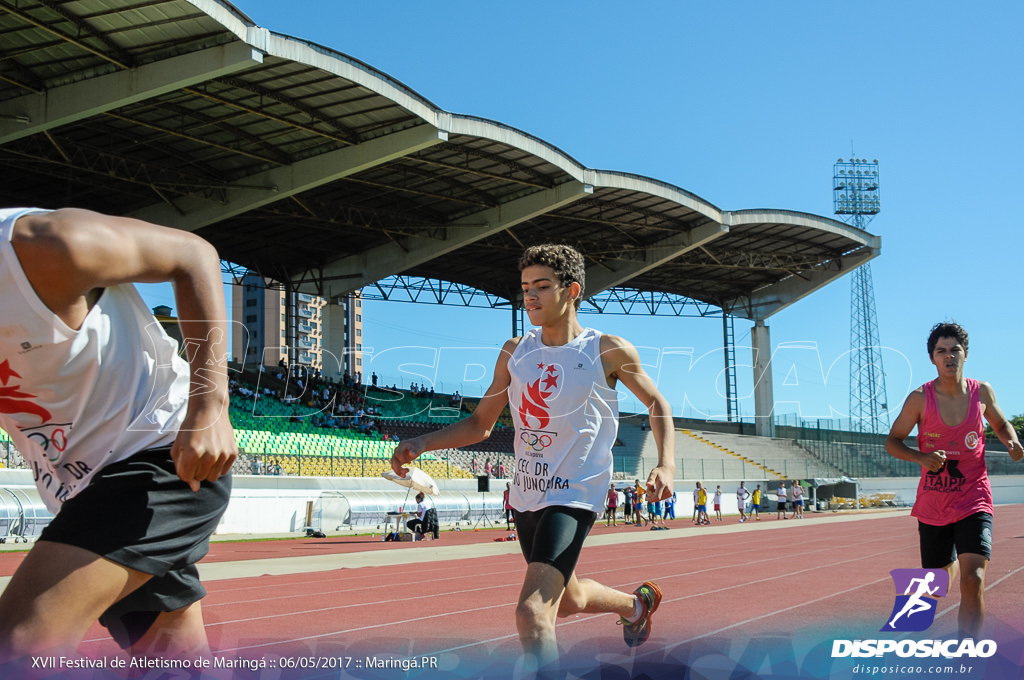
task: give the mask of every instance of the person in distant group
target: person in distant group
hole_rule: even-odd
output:
[[[745,487],[745,482],[741,481],[739,486],[736,491],[737,501],[737,506],[740,517],[740,523],[746,522],[746,514],[745,509],[747,500],[750,496],[750,492]]]
[[[644,486],[636,479],[633,489],[634,493],[633,511],[634,523],[637,526],[646,525],[646,520],[643,515],[646,494]]]
[[[677,497],[674,489],[672,495],[664,501],[664,519],[675,519],[675,506]]]
[[[623,339],[583,327],[576,316],[584,292],[585,260],[577,250],[563,244],[528,247],[519,261],[524,310],[536,328],[506,342],[494,368],[493,381],[473,413],[448,427],[404,441],[393,453],[391,466],[403,478],[408,471],[404,466],[428,450],[468,446],[489,436],[501,411],[509,405],[516,428],[516,468],[511,493],[519,541],[527,566],[515,613],[516,626],[524,653],[519,667],[511,676],[559,674],[556,619],[580,613],[619,613],[625,643],[634,648],[650,638],[652,616],[662,600],[661,590],[653,581],[646,581],[629,594],[588,579],[577,578],[575,570],[583,544],[605,503],[613,469],[612,449],[618,429],[618,382],[647,406],[659,460],[639,489],[655,501],[670,496],[674,477],[674,431],[670,406],[645,371],[636,348]]]
[[[968,357],[969,336],[966,330],[956,323],[939,323],[932,328],[927,341],[928,355],[937,372],[937,378],[918,388],[908,396],[886,439],[886,451],[895,458],[920,464],[921,474],[912,514],[917,518],[922,569],[946,569],[952,582],[959,570],[961,599],[958,614],[959,636],[980,639],[985,612],[984,597],[985,572],[992,555],[992,527],[993,501],[985,460],[984,419],[1007,449],[1013,461],[1020,461],[1024,454],[1018,435],[999,407],[991,384],[964,377],[964,365]],[[918,450],[911,448],[904,442],[916,427]]]
[[[717,485],[713,498],[713,502],[714,510],[716,513],[716,519],[722,522],[721,501],[722,495],[721,486]]]
[[[787,512],[787,490],[784,482],[780,482],[780,485],[777,490],[777,518],[788,519]]]
[[[514,517],[513,508],[510,502],[510,497],[511,483],[507,482],[506,484],[506,488],[503,493],[503,504],[506,520],[507,530],[511,530],[511,527],[514,522]]]
[[[700,511],[700,500],[701,483],[696,481],[693,493],[693,512],[692,521],[695,525],[699,523]]]
[[[634,491],[631,486],[627,486],[623,491],[623,510],[624,524],[629,525],[633,524],[633,511]]]
[[[790,490],[792,498],[792,509],[794,518],[803,518],[803,508],[804,504],[803,495],[803,489],[799,480],[794,480],[791,485]]]
[[[0,425],[34,468],[38,495],[54,516],[0,593],[0,665],[10,670],[41,654],[73,657],[80,640],[98,619],[117,644],[135,655],[193,659],[210,654],[200,604],[205,594],[196,565],[205,553],[230,497],[232,466],[239,455],[228,413],[227,322],[218,252],[207,242],[191,232],[79,209],[0,209]],[[172,282],[187,359],[150,312],[133,283]]]
[[[707,491],[700,482],[697,482],[697,525],[703,525],[710,524],[709,517],[707,511],[707,502],[708,496]]]
[[[760,508],[762,496],[761,484],[758,484],[751,495],[751,502],[749,516],[757,521],[760,521]]]
[[[647,505],[648,515],[652,528],[662,528],[666,526],[662,515],[662,506],[661,502],[655,501],[648,501]]]
[[[612,525],[613,526],[617,526],[618,493],[615,488],[614,483],[611,483],[606,498],[606,510],[605,514],[606,520],[606,526]]]

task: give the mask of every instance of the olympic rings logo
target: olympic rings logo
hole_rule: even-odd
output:
[[[520,434],[520,438],[527,446],[532,451],[538,452],[548,447],[552,444],[552,438],[545,434],[538,435],[534,433],[525,431]]]
[[[68,445],[68,437],[63,427],[56,427],[48,436],[45,432],[37,431],[26,432],[26,436],[40,446],[49,460],[56,461],[60,459],[61,455],[66,449]],[[55,450],[50,452],[51,447]]]

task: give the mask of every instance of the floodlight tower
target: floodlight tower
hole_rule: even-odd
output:
[[[888,429],[889,421],[884,373],[870,264],[863,264],[854,271],[851,295],[850,370],[850,409],[851,427],[857,431],[877,433]],[[845,161],[841,157],[833,167],[834,211],[842,219],[862,231],[880,210],[878,161],[853,158]]]

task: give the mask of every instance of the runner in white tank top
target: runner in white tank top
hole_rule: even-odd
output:
[[[510,501],[515,510],[531,512],[554,504],[600,512],[611,480],[612,466],[612,447],[616,438],[618,421],[617,393],[607,386],[600,348],[602,333],[588,328],[566,345],[550,348],[543,344],[541,329],[533,328],[522,337],[507,365],[512,378],[508,393],[513,420],[516,425],[515,449],[517,462]]]
[[[138,654],[157,653],[179,655],[209,654],[199,600],[204,594],[195,565],[206,549],[230,493],[229,471],[238,454],[227,412],[226,316],[218,255],[211,245],[191,233],[73,208],[55,211],[21,208],[0,210],[0,421],[33,466],[40,495],[57,513],[0,595],[0,662],[24,663],[35,653],[71,655],[97,616],[120,644]],[[159,328],[130,283],[173,281],[182,332],[193,348],[191,367],[176,357],[177,346]]]
[[[669,405],[643,369],[636,349],[623,339],[583,328],[576,318],[584,287],[584,260],[578,252],[566,246],[545,245],[528,248],[520,262],[524,307],[535,328],[524,336],[507,341],[496,364],[492,384],[471,416],[447,428],[402,442],[395,448],[391,468],[404,477],[405,465],[426,451],[470,445],[488,437],[504,406],[510,405],[516,426],[516,465],[512,497],[520,546],[528,565],[515,620],[524,646],[523,673],[556,669],[558,651],[554,633],[555,619],[581,612],[613,611],[622,617],[624,640],[630,647],[642,644],[651,634],[651,617],[662,599],[658,586],[646,581],[630,595],[588,579],[578,579],[574,572],[580,550],[601,506],[611,478],[611,449],[617,426],[616,382],[620,382],[648,406],[651,426],[660,460],[647,479],[648,501],[659,501],[671,496],[674,474],[674,429]]]

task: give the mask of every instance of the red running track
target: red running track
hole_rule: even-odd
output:
[[[772,662],[793,672],[772,677],[817,677],[800,666],[835,639],[877,639],[895,600],[889,570],[918,566],[916,520],[902,512],[810,515],[805,520],[766,520],[738,525],[735,519],[703,528],[681,520],[668,532],[647,532],[633,527],[595,528],[576,573],[628,592],[648,578],[659,582],[665,597],[653,621],[651,640],[635,651],[625,647],[614,614],[580,615],[559,621],[557,630],[560,647],[580,667],[651,663],[647,675],[659,678],[658,669],[702,665],[735,670],[738,659],[748,658],[770,670]],[[520,553],[409,563],[206,581],[209,594],[202,604],[214,655],[278,662],[312,657],[360,663],[431,656],[450,677],[507,677],[520,649],[512,617],[524,569]],[[986,595],[988,618],[984,637],[1000,638],[1001,651],[1023,666],[1024,589],[1019,586],[1024,565],[1024,505],[996,508],[994,557],[988,568]],[[381,551],[381,560],[442,546],[482,544],[507,531],[444,533],[439,543],[387,544],[364,538],[215,543],[207,562],[226,562],[311,554]],[[955,636],[959,586],[952,584],[926,637],[939,639]],[[117,650],[103,628],[94,625],[80,650],[94,657],[117,655]],[[0,574],[9,573],[18,556],[0,555]],[[359,677],[358,671],[322,671],[321,677]],[[311,671],[301,677],[320,677]]]

